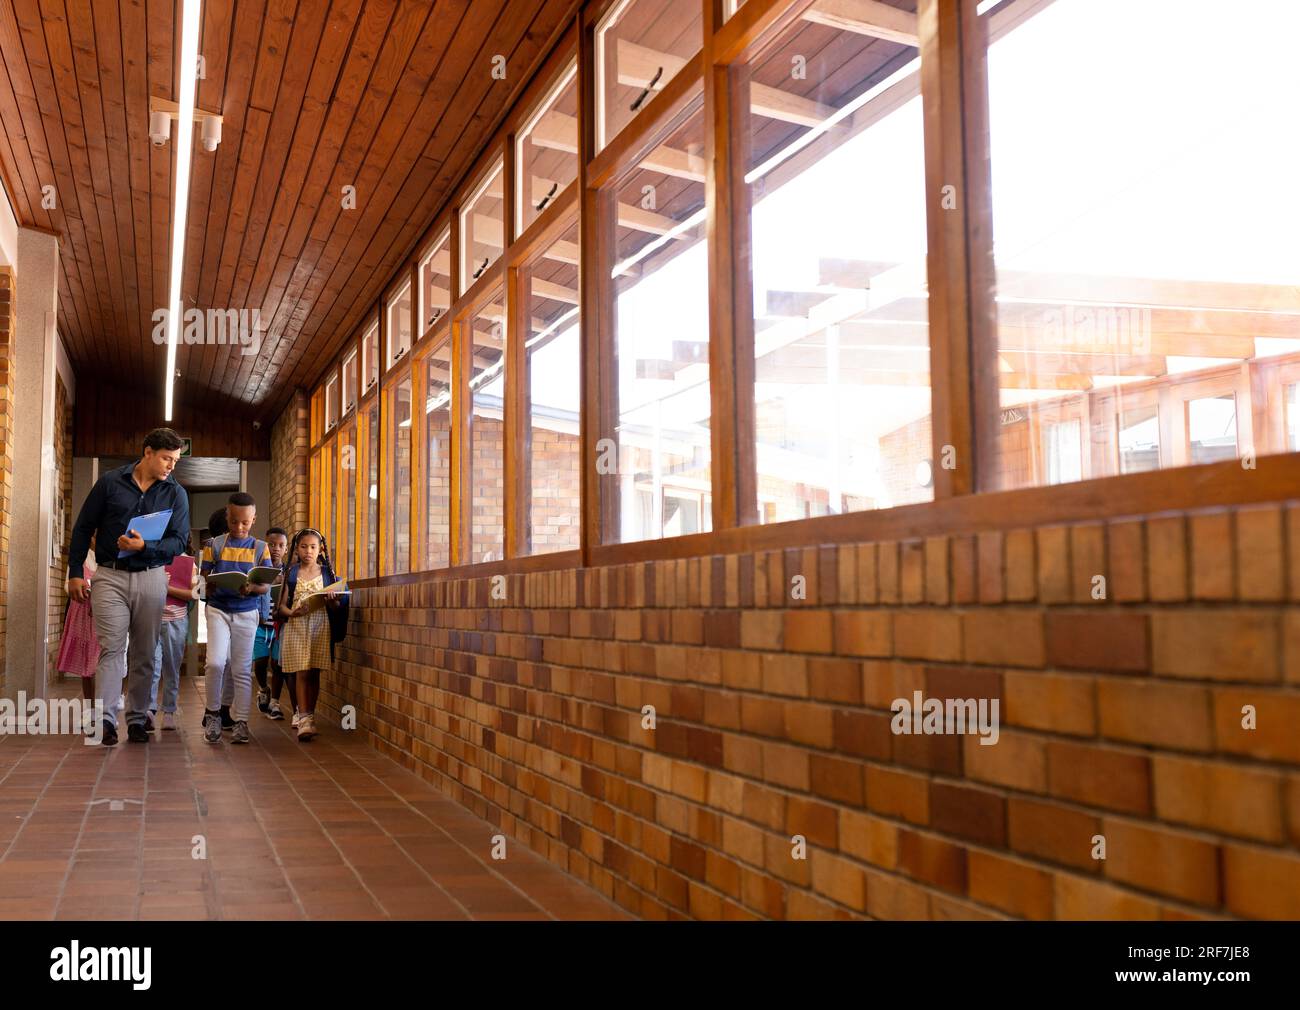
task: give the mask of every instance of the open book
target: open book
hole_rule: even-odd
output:
[[[350,590],[346,590],[346,584],[342,579],[330,585],[301,597],[296,601],[295,608],[299,614],[308,614],[324,606],[327,601],[327,594],[336,593],[341,598],[350,596]]]
[[[281,568],[269,566],[259,566],[251,569],[247,574],[235,571],[208,574],[205,579],[208,592],[215,588],[219,588],[238,593],[244,585],[251,583],[258,585],[274,583],[281,576]]]

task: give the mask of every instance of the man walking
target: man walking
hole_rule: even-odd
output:
[[[188,494],[171,476],[185,442],[171,428],[157,428],[145,438],[142,459],[102,475],[89,493],[74,525],[69,551],[69,596],[78,601],[90,599],[100,651],[96,674],[97,695],[104,711],[103,744],[117,744],[116,703],[122,691],[123,654],[130,639],[127,661],[127,710],[128,738],[135,743],[148,741],[146,723],[152,699],[153,659],[167,593],[166,565],[184,549],[190,530]],[[140,517],[171,509],[171,515],[162,537],[145,541],[131,524]],[[92,535],[96,535],[97,572],[88,592],[82,571]]]

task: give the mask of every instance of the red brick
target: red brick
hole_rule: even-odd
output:
[[[876,813],[905,820],[915,824],[926,825],[929,819],[928,798],[928,779],[924,776],[901,770],[868,765],[865,778],[868,809]]]
[[[1101,522],[1071,526],[1070,532],[1071,576],[1071,599],[1078,603],[1096,603],[1093,593],[1093,581],[1096,576],[1106,577],[1107,571],[1105,527]]]
[[[880,610],[843,610],[834,612],[834,634],[835,650],[839,655],[878,657],[890,656],[892,649],[893,624],[889,613]]]
[[[1217,747],[1220,751],[1251,756],[1266,760],[1277,760],[1300,764],[1300,696],[1262,689],[1226,688],[1214,690],[1212,699]],[[1248,705],[1254,708],[1254,728],[1248,729],[1243,726],[1243,708]]]
[[[1006,599],[1010,602],[1030,602],[1035,600],[1037,593],[1037,569],[1035,555],[1035,538],[1033,530],[1016,530],[1005,534],[1005,573]]]
[[[1036,609],[990,609],[982,608],[962,613],[962,629],[965,657],[968,662],[1001,665],[1040,667],[1044,664],[1045,650],[1042,612]]]
[[[997,531],[986,531],[978,534],[978,598],[980,603],[995,604],[1003,602],[1005,598],[1003,542],[1004,538],[1002,533]]]
[[[1058,804],[1012,796],[1008,802],[1009,847],[1018,852],[1077,867],[1092,872],[1099,872],[1098,861],[1092,858],[1093,837],[1101,833],[1101,820],[1094,815]]]
[[[1001,848],[1006,846],[1006,801],[1001,795],[990,790],[977,787],[936,782],[930,784],[930,823],[935,830],[992,847]]]
[[[1091,737],[1096,731],[1095,679],[1089,677],[1008,670],[1004,677],[1005,704],[1002,713],[1005,721],[1029,728]]]
[[[1150,812],[1149,760],[1147,756],[1109,748],[1054,741],[1048,744],[1048,771],[1049,789],[1052,794],[1081,803],[1126,812],[1145,814]]]
[[[982,744],[979,736],[967,736],[963,743],[963,769],[968,779],[1041,794],[1047,790],[1046,757],[1046,745],[1042,740],[1030,735],[1010,732],[1003,729],[994,745]]]
[[[791,795],[787,800],[786,813],[786,833],[791,836],[798,834],[804,836],[810,844],[832,849],[837,848],[838,832],[838,814],[836,808],[828,804]]]
[[[1229,911],[1242,917],[1278,920],[1295,920],[1300,913],[1300,856],[1292,852],[1281,852],[1249,846],[1228,844],[1223,846],[1223,867],[1225,902]]]
[[[976,540],[973,535],[951,537],[951,566],[952,602],[959,605],[976,602],[978,591],[976,549]]]
[[[863,675],[861,662],[853,660],[812,658],[807,665],[809,698],[845,704],[860,704],[862,700]]]
[[[918,610],[914,611],[901,611],[894,614],[894,650],[900,657],[925,659],[937,661],[954,661],[962,659],[961,620],[957,613],[944,611]]]
[[[1052,919],[1053,910],[1053,882],[1052,875],[1024,861],[971,849],[968,855],[969,894],[972,899],[994,906],[1021,918],[1040,921]]]
[[[890,821],[855,811],[840,809],[839,846],[841,851],[883,869],[892,869],[896,866],[899,828]]]
[[[834,750],[877,760],[888,760],[892,752],[892,743],[888,716],[880,713],[846,709],[836,709],[833,714],[834,740]]]
[[[872,918],[885,921],[916,921],[929,919],[929,892],[917,885],[893,875],[866,870],[865,874],[867,885],[867,911]]]
[[[1098,707],[1101,735],[1116,740],[1182,750],[1211,751],[1214,743],[1211,720],[1209,691],[1203,687],[1142,680],[1116,679],[1098,680]]]
[[[1279,679],[1279,615],[1275,612],[1246,609],[1216,609],[1157,611],[1152,617],[1153,633],[1153,671],[1160,675],[1220,680],[1275,681]]]
[[[1199,905],[1215,907],[1220,903],[1220,891],[1217,846],[1186,833],[1117,818],[1105,818],[1102,831],[1106,839],[1105,874],[1108,878]]]
[[[1147,565],[1149,579],[1149,595],[1151,600],[1159,602],[1179,602],[1188,599],[1188,573],[1186,524],[1182,515],[1147,519],[1146,526]]]
[[[1275,771],[1240,765],[1158,754],[1151,757],[1156,816],[1162,820],[1191,825],[1233,835],[1277,843],[1283,841],[1282,776]]]
[[[1277,504],[1240,508],[1235,515],[1236,532],[1237,596],[1244,601],[1261,602],[1280,601],[1285,598],[1285,583],[1283,523],[1283,510]]]
[[[1160,908],[1155,902],[1102,882],[1067,874],[1057,874],[1054,879],[1055,889],[1055,915],[1058,920],[1157,920],[1160,915]]]
[[[864,801],[864,781],[863,766],[859,763],[838,758],[814,754],[810,758],[811,791],[815,794],[832,801],[861,807]]]
[[[756,610],[741,611],[741,642],[743,647],[749,649],[770,649],[781,649],[784,624],[782,613],[778,611]]]
[[[924,545],[922,541],[905,541],[900,546],[900,602],[913,605],[925,602],[925,566]]]
[[[965,894],[967,881],[966,849],[941,838],[905,829],[899,835],[898,865],[901,870],[915,879],[957,894]]]
[[[866,887],[862,869],[851,861],[819,850],[810,852],[813,890],[838,903],[859,911],[864,911],[866,907]]]
[[[1193,598],[1199,600],[1232,600],[1234,589],[1233,544],[1234,536],[1231,513],[1227,512],[1196,513],[1190,517],[1191,548],[1190,552],[1192,591]]]
[[[1038,599],[1045,604],[1065,603],[1071,599],[1071,576],[1068,528],[1061,526],[1039,528],[1037,532]]]
[[[1139,602],[1147,599],[1145,552],[1145,529],[1142,520],[1123,520],[1109,523],[1107,527],[1107,553],[1108,573],[1106,583],[1107,593],[1105,598],[1118,602]]]
[[[949,576],[949,538],[945,536],[935,536],[925,539],[925,600],[929,603],[939,605],[948,605],[951,599]]]
[[[827,653],[833,652],[832,612],[821,610],[792,610],[785,613],[784,630],[784,648],[796,652]]]
[[[1134,672],[1149,670],[1148,647],[1148,620],[1146,615],[1125,611],[1054,611],[1046,613],[1045,622],[1047,664],[1072,669],[1109,670]]]
[[[881,604],[896,604],[901,602],[900,591],[900,571],[899,546],[895,541],[876,544],[876,552],[878,599]]]
[[[875,544],[862,544],[857,546],[856,558],[857,576],[857,602],[864,604],[875,604],[879,598],[878,587],[877,552]]]

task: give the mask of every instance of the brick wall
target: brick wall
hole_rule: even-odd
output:
[[[581,537],[580,456],[580,440],[578,435],[533,425],[530,437],[529,455],[531,495],[529,513],[532,553],[539,554],[578,549]]]
[[[1300,504],[864,545],[847,545],[510,576],[506,601],[493,601],[489,578],[357,590],[351,632],[321,697],[324,710],[353,703],[366,739],[508,833],[645,917],[1108,918],[1296,917],[1300,903]],[[891,733],[891,703],[916,691],[928,698],[997,699],[1001,737],[991,747],[970,736]],[[790,599],[794,575],[806,577],[807,599]],[[642,729],[644,705],[656,706],[657,729]],[[807,859],[791,858],[795,834],[807,840]],[[1096,836],[1105,836],[1106,859],[1093,859]]]
[[[16,326],[16,305],[12,271],[7,267],[0,267],[0,691],[4,688],[5,676],[10,520],[12,505],[13,437],[11,426],[13,406],[13,381],[14,351],[12,342]]]
[[[309,402],[304,392],[297,391],[293,400],[273,426],[271,440],[270,515],[268,526],[281,526],[293,532],[308,525],[308,473],[307,469]]]
[[[58,560],[49,566],[48,638],[47,642],[48,674],[51,682],[58,678],[56,666],[67,606],[66,581],[69,545],[73,520],[72,509],[72,434],[73,412],[62,377],[56,372],[54,459],[56,470],[54,486],[54,535],[58,538]]]

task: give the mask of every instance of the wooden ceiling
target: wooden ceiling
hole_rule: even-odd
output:
[[[576,8],[571,0],[204,0],[200,49],[206,65],[196,104],[224,116],[223,140],[214,154],[195,142],[184,277],[185,308],[259,310],[267,334],[257,355],[227,346],[183,346],[178,350],[179,396],[247,405],[249,416],[271,420],[301,382],[338,351],[411,251]],[[166,356],[152,338],[154,309],[165,303],[168,279],[174,146],[151,147],[148,120],[149,96],[173,99],[179,0],[0,0],[0,170],[21,224],[60,235],[59,331],[80,377],[106,377],[161,397]],[[355,186],[356,209],[343,209],[343,186]],[[496,55],[506,56],[505,81],[491,74]]]

